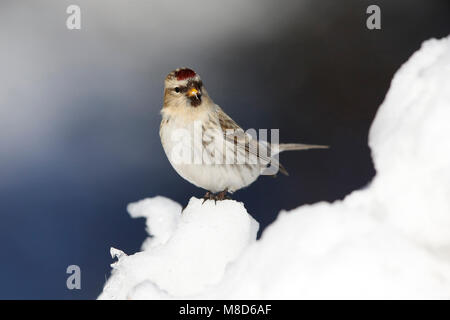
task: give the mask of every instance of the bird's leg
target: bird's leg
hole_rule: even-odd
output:
[[[207,191],[203,198],[203,200],[202,204],[205,203],[206,200],[213,200],[214,198],[214,194],[209,191]]]
[[[217,193],[215,201],[216,200],[220,200],[218,201],[227,200],[231,200],[231,198],[228,194],[228,188],[226,188],[226,189],[218,193]]]
[[[220,192],[216,193],[215,194],[209,191],[204,195],[202,204],[207,200],[214,200],[215,202],[225,200],[231,200],[231,198],[228,194],[228,188],[226,188],[226,189]]]

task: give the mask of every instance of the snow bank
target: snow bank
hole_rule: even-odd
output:
[[[296,298],[450,298],[450,37],[445,39],[427,41],[397,73],[372,125],[369,139],[377,174],[370,186],[363,190],[354,192],[341,201],[303,206],[288,212],[281,212],[275,222],[266,229],[259,241],[255,240],[258,224],[246,211],[243,204],[232,201],[217,202],[209,201],[201,206],[201,200],[193,198],[181,215],[181,206],[168,199],[158,197],[131,204],[128,209],[132,217],[146,217],[148,230],[152,236],[145,241],[141,252],[128,256],[118,250],[112,250],[112,254],[119,258],[99,299],[243,298],[247,299]]]
[[[226,266],[231,262],[236,260],[245,248],[255,241],[259,225],[246,211],[242,204],[228,200],[214,204],[214,201],[208,201],[202,204],[203,200],[192,198],[183,212],[181,206],[173,201],[163,197],[157,197],[130,204],[128,210],[132,217],[146,217],[148,232],[153,236],[145,241],[142,247],[143,251],[130,256],[116,249],[111,249],[112,257],[118,257],[118,261],[112,265],[113,269],[113,275],[106,285],[100,298],[111,299],[120,299],[141,297],[146,298],[165,298],[171,296],[181,296],[199,294],[209,286],[217,283],[223,278]]]

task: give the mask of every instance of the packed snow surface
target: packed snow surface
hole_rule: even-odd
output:
[[[132,217],[146,217],[149,238],[143,243],[142,251],[129,256],[117,249],[111,249],[112,256],[119,258],[112,266],[112,273],[99,299],[180,299],[184,298],[225,299],[380,298],[450,298],[450,37],[439,40],[428,40],[398,71],[370,129],[369,141],[377,173],[375,178],[367,188],[354,192],[341,201],[302,206],[294,210],[281,212],[276,221],[265,230],[260,240],[256,240],[258,224],[249,214],[242,203],[229,200],[216,203],[192,198],[183,212],[180,205],[166,198],[156,197],[129,204],[128,211]]]

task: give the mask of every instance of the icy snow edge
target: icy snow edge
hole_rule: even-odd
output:
[[[276,221],[266,229],[260,240],[256,241],[258,224],[247,212],[242,203],[229,200],[216,203],[209,201],[202,205],[202,200],[192,198],[182,214],[180,205],[167,198],[157,197],[143,200],[129,205],[128,210],[132,217],[146,217],[149,237],[143,244],[142,251],[129,256],[115,248],[110,252],[118,259],[99,299],[179,299],[188,298],[219,299],[386,298],[450,298],[450,104],[450,37],[439,40],[428,40],[398,71],[371,127],[369,141],[377,173],[369,187],[332,204],[319,203],[280,213]]]

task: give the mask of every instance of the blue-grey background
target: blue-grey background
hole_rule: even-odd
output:
[[[191,196],[202,196],[204,192],[180,178],[167,162],[158,135],[164,76],[178,66],[188,66],[199,72],[212,97],[244,128],[280,128],[281,141],[328,144],[332,149],[284,154],[280,157],[291,176],[276,178],[262,177],[250,187],[234,195],[264,227],[275,219],[279,211],[318,201],[334,201],[367,184],[375,174],[366,142],[369,126],[396,70],[427,38],[446,36],[450,31],[450,2],[445,0],[360,1],[305,0],[295,1],[256,0],[206,1],[73,0],[68,1],[1,1],[0,8],[0,249],[0,299],[93,299],[99,294],[110,271],[109,247],[115,246],[130,254],[138,251],[145,237],[144,220],[132,220],[125,210],[127,203],[151,196],[164,195],[185,205]],[[371,3],[381,6],[382,30],[371,31],[366,28],[366,9]],[[65,25],[69,3],[81,6],[82,30],[69,32]],[[82,272],[82,290],[66,289],[66,267],[72,264],[80,265]]]

